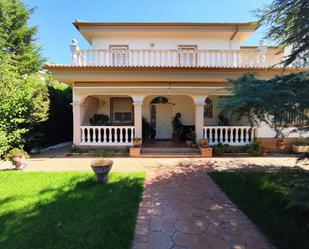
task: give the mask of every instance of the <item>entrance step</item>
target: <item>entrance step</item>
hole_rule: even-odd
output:
[[[195,148],[177,147],[146,147],[142,148],[140,157],[149,158],[197,158],[201,157],[201,155],[199,149]]]
[[[141,152],[144,153],[179,153],[199,153],[199,149],[198,148],[180,147],[142,147]]]

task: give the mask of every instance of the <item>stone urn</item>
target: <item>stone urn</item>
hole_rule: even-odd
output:
[[[11,161],[13,165],[14,165],[17,170],[23,170],[26,166],[26,158],[23,156],[16,156],[12,158]]]
[[[23,170],[26,166],[26,159],[30,157],[29,156],[27,152],[20,148],[14,148],[8,152],[7,156],[9,160],[10,160],[17,170]]]
[[[112,167],[113,163],[113,161],[112,160],[104,159],[96,159],[91,162],[91,167],[92,169],[95,173],[99,182],[106,184],[108,183],[108,179],[109,173]]]

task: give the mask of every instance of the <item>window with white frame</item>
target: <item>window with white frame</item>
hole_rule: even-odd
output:
[[[179,54],[179,65],[182,66],[193,66],[197,65],[197,45],[180,45],[178,46]]]
[[[110,45],[110,50],[112,50],[112,60],[113,66],[123,66],[128,64],[128,45]]]
[[[116,98],[111,98],[111,110],[112,122],[115,123],[132,123],[133,121],[133,101],[131,98],[121,97],[114,97]]]

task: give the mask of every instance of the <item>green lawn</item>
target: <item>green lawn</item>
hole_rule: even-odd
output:
[[[258,172],[214,172],[209,174],[221,188],[239,208],[243,210],[247,215],[260,229],[271,242],[279,249],[309,249],[309,172],[288,170],[290,171],[283,171],[270,173]]]
[[[11,249],[90,249],[94,248],[115,249],[130,248],[140,199],[143,189],[144,173],[125,174],[112,172],[109,185],[105,186],[98,184],[93,173],[75,173],[71,172],[65,173],[37,173],[15,172],[0,172],[0,248]]]

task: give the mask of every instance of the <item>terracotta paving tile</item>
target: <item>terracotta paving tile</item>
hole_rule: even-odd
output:
[[[152,249],[169,249],[173,247],[174,245],[174,243],[171,237],[162,232],[161,232],[155,231],[157,232],[151,232],[149,236],[149,248]]]
[[[269,249],[273,248],[258,230],[255,226],[220,190],[207,174],[207,170],[201,166],[194,166],[187,165],[175,167],[154,167],[149,169],[145,186],[144,185],[147,198],[143,198],[140,206],[134,241],[133,249],[226,249]]]
[[[164,224],[161,230],[163,232],[170,236],[171,236],[176,232],[176,228],[174,224],[172,223],[164,223]]]

